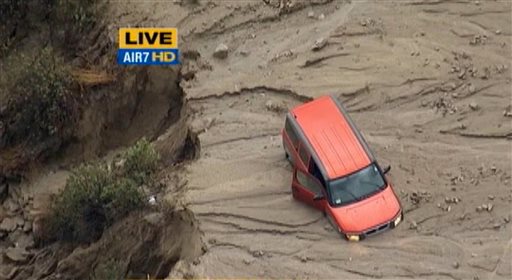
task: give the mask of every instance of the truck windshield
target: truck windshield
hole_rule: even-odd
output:
[[[350,175],[334,180],[329,183],[331,204],[335,206],[340,206],[349,204],[363,199],[381,190],[386,184],[376,165],[373,163],[368,166]]]

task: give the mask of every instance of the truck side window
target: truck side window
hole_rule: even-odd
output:
[[[320,193],[322,189],[322,187],[318,181],[308,174],[298,169],[296,174],[297,180],[298,181],[300,185],[304,186],[306,189],[315,194]]]
[[[299,151],[299,155],[301,159],[305,166],[309,165],[308,164],[310,155],[309,154],[305,148],[303,144],[301,144]]]
[[[322,185],[325,189],[325,182],[320,170],[317,165],[314,159],[311,159],[309,164],[309,168],[308,170],[310,173],[311,174],[320,181]]]
[[[287,118],[286,117],[285,128],[286,134],[287,134],[290,139],[290,140],[295,148],[297,147],[298,143],[298,139],[297,135],[294,130],[290,123],[289,119]]]

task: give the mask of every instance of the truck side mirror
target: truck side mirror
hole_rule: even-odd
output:
[[[390,171],[391,167],[392,166],[388,165],[387,166],[383,168],[383,173],[386,174]]]

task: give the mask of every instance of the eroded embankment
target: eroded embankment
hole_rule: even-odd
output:
[[[182,183],[179,178],[179,163],[195,157],[199,149],[198,138],[188,129],[187,110],[183,93],[179,86],[180,74],[176,69],[154,67],[122,71],[114,84],[88,89],[90,95],[71,143],[63,148],[59,159],[50,159],[61,165],[52,172],[41,170],[21,181],[7,180],[1,182],[0,231],[0,254],[5,256],[0,261],[0,279],[70,279],[141,278],[149,277],[166,278],[177,261],[184,260],[190,261],[201,254],[202,244],[194,216],[189,210],[178,207]],[[107,229],[99,240],[89,245],[80,245],[63,243],[43,244],[39,240],[45,231],[40,218],[47,210],[52,195],[64,187],[69,169],[84,160],[94,158],[116,148],[131,144],[141,137],[152,139],[161,156],[163,166],[174,168],[173,174],[164,173],[157,175],[160,192],[151,194],[157,197],[157,205],[132,214]],[[175,198],[172,202],[159,199],[165,194]]]

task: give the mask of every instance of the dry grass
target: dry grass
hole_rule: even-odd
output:
[[[93,86],[104,85],[112,83],[116,80],[114,75],[108,74],[107,72],[103,71],[87,69],[75,69],[70,72],[76,82],[82,86],[87,87]]]

